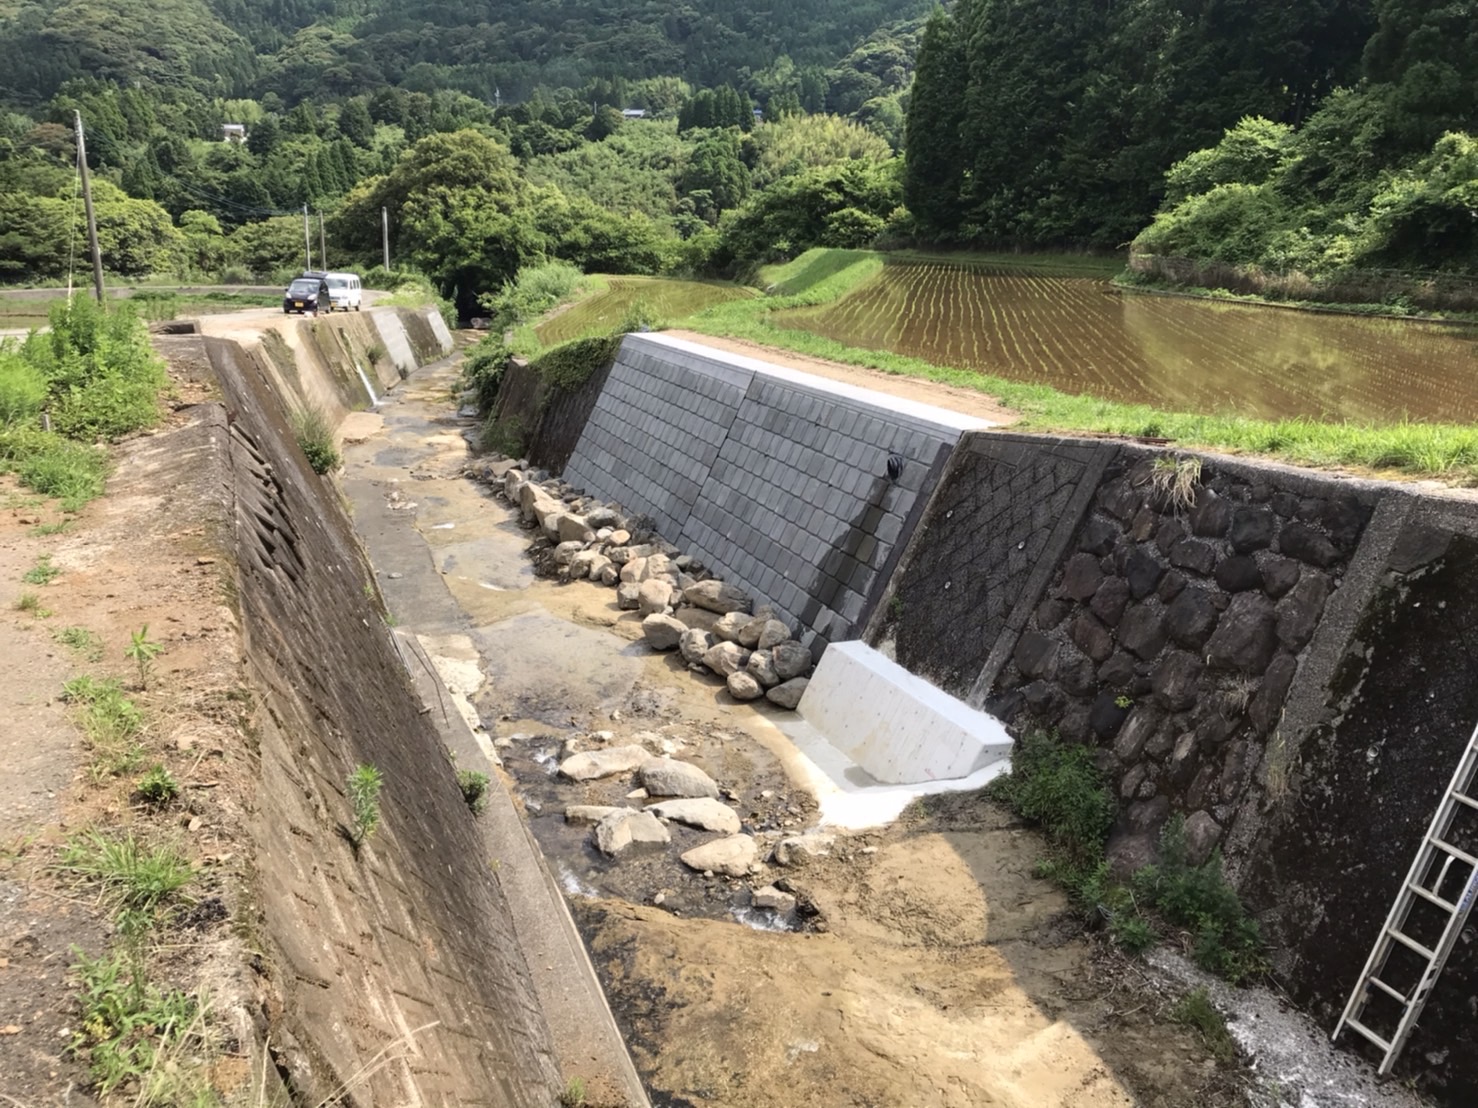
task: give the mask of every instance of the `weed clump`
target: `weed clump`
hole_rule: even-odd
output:
[[[356,851],[374,834],[380,824],[380,810],[379,799],[383,785],[383,777],[379,770],[371,764],[359,764],[346,780],[353,813],[353,823],[349,833],[350,841]]]
[[[128,772],[135,768],[143,755],[137,737],[143,726],[143,717],[136,704],[125,695],[118,681],[110,679],[100,681],[87,675],[67,681],[63,687],[63,699],[78,707],[80,725],[93,756],[91,772],[96,780]]]
[[[195,875],[187,859],[172,847],[161,845],[150,848],[139,842],[131,832],[121,837],[108,837],[96,831],[77,836],[64,848],[59,868],[97,886],[120,913],[130,913],[147,919],[152,917],[176,895]]]
[[[1057,856],[1071,866],[1092,871],[1102,859],[1107,836],[1116,814],[1116,805],[1093,761],[1093,751],[1088,747],[1063,743],[1050,733],[1036,730],[1020,738],[1012,753],[1012,773],[996,779],[989,788],[990,795],[1020,816],[1040,825]]]
[[[332,427],[325,413],[318,407],[310,405],[297,410],[292,417],[292,428],[297,442],[315,473],[323,475],[338,467],[341,461]]]
[[[168,769],[161,764],[156,763],[136,784],[137,793],[143,801],[153,807],[160,808],[165,806],[175,799],[179,791],[179,784]]]
[[[176,989],[161,989],[149,981],[139,950],[126,948],[92,959],[74,948],[78,961],[72,968],[79,980],[81,1019],[71,1044],[73,1051],[86,1058],[98,1092],[104,1096],[124,1086],[137,1087],[136,1105],[180,1104],[169,1084],[177,1084],[176,1067],[160,1063],[200,1030],[204,1008],[196,997]]]
[[[1224,1064],[1234,1063],[1238,1054],[1237,1044],[1228,1029],[1224,1018],[1212,1003],[1205,988],[1198,988],[1185,995],[1170,1011],[1170,1019],[1195,1029],[1213,1055]]]
[[[472,770],[463,769],[457,771],[457,780],[465,802],[474,815],[480,814],[486,809],[488,801],[489,775],[485,773]]]

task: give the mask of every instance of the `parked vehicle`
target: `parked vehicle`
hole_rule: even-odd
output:
[[[298,313],[316,315],[321,307],[331,309],[331,298],[328,283],[323,276],[303,276],[293,280],[284,293],[283,310],[285,314]]]
[[[331,310],[340,311],[361,310],[362,302],[362,289],[361,280],[358,274],[343,272],[330,272],[325,274],[330,294]]]

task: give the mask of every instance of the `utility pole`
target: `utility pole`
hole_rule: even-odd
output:
[[[327,271],[326,237],[325,239],[324,220],[323,214],[320,208],[318,213],[318,217],[320,237],[320,261],[323,269]]]
[[[100,305],[104,299],[103,270],[94,209],[90,185],[90,176],[86,155],[84,131],[80,111],[74,112],[78,159],[87,223],[96,297]]]
[[[388,218],[388,207],[382,207],[382,236],[383,258],[383,268],[388,272],[390,267],[389,223]]]
[[[305,271],[312,271],[311,250],[311,243],[308,204],[304,203],[303,208],[304,228],[305,250]]]

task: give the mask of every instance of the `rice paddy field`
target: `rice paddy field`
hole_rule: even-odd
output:
[[[620,325],[634,307],[640,304],[648,316],[661,321],[675,321],[725,302],[752,297],[751,291],[732,284],[634,276],[603,277],[606,289],[578,302],[541,323],[534,330],[541,346],[550,346],[580,338],[608,333]]]
[[[1478,328],[1302,311],[1124,292],[1102,277],[1046,268],[1036,272],[1018,265],[960,264],[918,259],[889,259],[870,277],[836,301],[776,311],[770,321],[775,328],[806,331],[850,347],[886,351],[930,363],[1108,400],[1177,411],[1258,418],[1391,423],[1403,420],[1478,423]]]

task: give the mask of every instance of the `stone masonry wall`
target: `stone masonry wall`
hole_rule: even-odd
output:
[[[865,623],[957,439],[975,420],[659,335],[627,336],[564,476],[568,483],[649,517],[659,533],[730,581],[763,598],[802,628],[809,643],[855,638]],[[897,481],[887,474],[890,454],[903,459]]]

